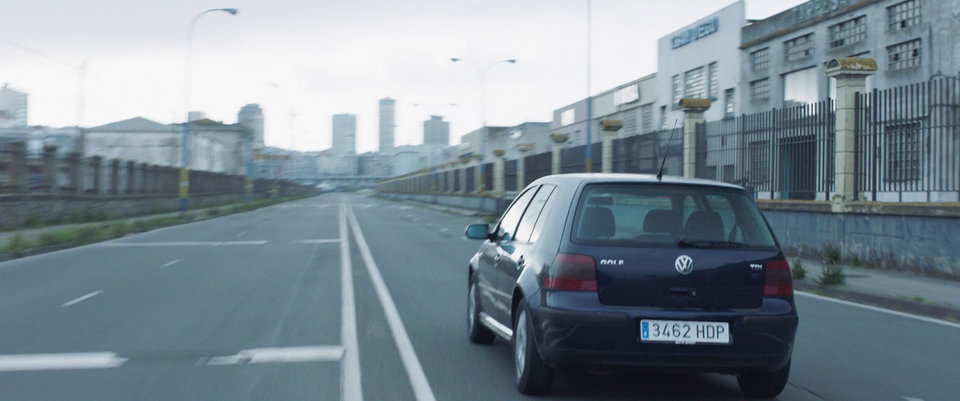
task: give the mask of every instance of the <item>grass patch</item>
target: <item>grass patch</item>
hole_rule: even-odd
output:
[[[800,261],[795,261],[792,270],[792,278],[795,280],[803,280],[807,277],[807,273]]]
[[[32,240],[16,234],[4,245],[0,247],[0,254],[8,254],[19,257],[32,248],[65,246],[70,247],[100,242],[133,234],[184,223],[248,211],[306,197],[298,196],[279,199],[268,199],[207,209],[198,214],[194,213],[146,218],[127,221],[117,221],[63,228],[44,233]],[[89,214],[80,218],[101,218],[101,214]]]
[[[840,249],[830,244],[824,244],[823,248],[822,253],[823,262],[829,265],[836,264],[840,262]]]
[[[827,264],[817,279],[817,284],[821,286],[821,287],[826,286],[841,285],[845,283],[846,276],[843,267],[833,264]]]
[[[924,297],[920,296],[914,296],[912,300],[915,302],[922,303],[926,303],[927,301]]]

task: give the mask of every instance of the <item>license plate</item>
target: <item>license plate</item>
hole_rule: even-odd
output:
[[[641,320],[640,337],[643,342],[666,342],[678,344],[693,344],[702,343],[725,344],[729,343],[729,325],[725,322],[681,321],[662,320]]]

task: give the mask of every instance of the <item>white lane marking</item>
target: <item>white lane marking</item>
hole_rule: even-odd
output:
[[[924,400],[919,398],[909,397],[903,396],[902,398],[906,401],[924,401]]]
[[[321,205],[315,205],[316,208],[321,209],[325,208],[331,205],[323,204]]]
[[[300,240],[296,240],[290,242],[296,244],[320,244],[337,243],[341,242],[341,239],[316,239]]]
[[[873,311],[880,312],[927,322],[960,329],[960,324],[945,321],[927,317],[915,315],[888,309],[867,305],[857,303],[840,299],[827,297],[801,291],[795,291],[796,294],[824,301],[837,303],[849,306],[857,307]]]
[[[261,348],[242,350],[235,355],[212,357],[205,360],[203,364],[217,366],[224,365],[278,363],[297,363],[327,361],[339,361],[344,353],[343,347],[338,346],[305,346],[301,347]]]
[[[254,246],[266,244],[269,241],[263,240],[257,241],[212,241],[172,242],[114,242],[102,243],[93,245],[99,247],[206,247],[229,246]]]
[[[98,290],[69,301],[62,304],[60,307],[68,307],[76,304],[93,297],[98,295],[104,291]]]
[[[90,369],[98,369],[119,367],[126,362],[126,358],[118,358],[115,353],[105,352],[95,352],[92,353],[34,354],[8,355],[0,355],[0,371],[26,371],[49,370]]]
[[[347,205],[347,215],[355,238],[372,282],[383,309],[409,379],[414,392],[415,398],[419,401],[435,401],[435,397],[398,312],[397,308],[377,266],[351,206]]]
[[[244,232],[240,232],[236,235],[239,236],[237,237],[242,236],[246,234],[246,231],[242,231]]]
[[[177,260],[173,260],[162,265],[161,267],[168,267],[178,263],[182,260],[179,259],[175,259]]]
[[[449,229],[445,228],[440,228],[439,232],[444,233],[449,231]]]
[[[356,313],[353,276],[346,208],[345,204],[341,203],[339,209],[339,228],[340,242],[342,307],[341,340],[345,349],[345,356],[341,367],[342,371],[341,378],[341,398],[345,401],[363,401],[359,356],[358,339],[356,324]]]

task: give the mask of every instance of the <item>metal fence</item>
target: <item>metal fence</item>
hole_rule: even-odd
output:
[[[528,184],[540,178],[551,174],[552,164],[552,154],[549,152],[542,153],[528,156],[525,159],[525,179]]]
[[[944,201],[957,202],[960,197],[960,147],[957,142],[960,135],[960,78],[937,75],[928,81],[896,88],[875,91],[857,95],[857,119],[855,185],[859,199],[881,201]]]
[[[760,199],[809,199],[828,200],[833,190],[835,119],[832,100],[764,112],[716,121],[697,124],[697,177],[734,183],[752,189]]]

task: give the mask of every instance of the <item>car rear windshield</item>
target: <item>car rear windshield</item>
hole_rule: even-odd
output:
[[[771,249],[776,248],[776,242],[752,200],[741,190],[721,187],[698,185],[674,185],[654,183],[593,184],[586,186],[580,198],[575,218],[572,239],[575,243],[620,246],[692,247],[704,248],[754,248]]]

